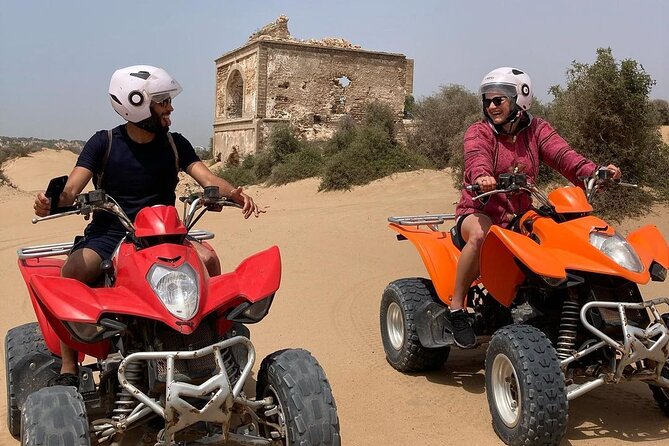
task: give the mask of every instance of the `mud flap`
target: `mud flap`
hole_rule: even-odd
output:
[[[434,302],[426,302],[420,307],[416,313],[416,330],[421,344],[427,348],[436,348],[454,345],[454,340],[452,334],[452,328],[451,323],[447,316],[449,309]]]
[[[38,352],[27,356],[17,363],[14,379],[19,410],[23,403],[30,394],[40,389],[48,386],[48,381],[59,374],[61,365],[61,359],[57,357]],[[87,367],[79,366],[79,372],[80,386],[78,390],[82,395],[95,395],[95,384],[93,378],[93,371]]]
[[[60,358],[39,352],[36,352],[31,355],[26,356],[15,365],[13,378],[17,404],[18,409],[21,409],[28,395],[42,388],[47,387],[49,379],[59,374],[61,363]]]

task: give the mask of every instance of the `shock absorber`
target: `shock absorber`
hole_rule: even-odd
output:
[[[221,351],[223,362],[228,376],[230,381],[231,385],[235,385],[241,373],[240,368],[236,361],[234,356],[231,351],[231,348],[227,348]]]
[[[572,355],[576,341],[578,324],[580,311],[580,305],[575,301],[565,298],[563,305],[556,350],[558,358],[562,360],[568,358]]]
[[[113,410],[112,420],[118,422],[127,417],[139,403],[124,387],[120,392],[116,393],[116,399],[114,403],[116,407]],[[141,381],[143,374],[143,367],[141,363],[131,362],[126,367],[125,376],[128,382],[137,387]]]

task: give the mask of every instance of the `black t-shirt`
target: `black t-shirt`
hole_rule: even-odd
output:
[[[104,130],[98,131],[88,140],[77,161],[76,166],[85,168],[96,174],[104,167],[103,184],[95,184],[96,188],[102,188],[109,195],[115,199],[132,221],[143,207],[158,205],[174,205],[176,198],[175,191],[178,180],[178,173],[174,153],[166,136],[158,136],[151,142],[144,144],[136,143],[129,138],[124,124],[113,129],[112,144],[106,165],[102,166],[108,145],[108,131]],[[200,160],[189,141],[179,133],[171,133],[177,149],[179,161],[179,169],[185,171],[190,164]],[[122,229],[122,225],[114,215],[106,212],[95,212],[91,224],[101,229],[112,228]]]

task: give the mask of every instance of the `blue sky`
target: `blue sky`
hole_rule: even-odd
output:
[[[669,0],[556,0],[546,1],[404,0],[340,1],[254,0],[235,1],[215,0],[169,1],[165,0],[61,1],[0,0],[0,135],[87,140],[96,130],[110,128],[123,122],[110,106],[107,91],[110,75],[117,68],[137,64],[148,64],[163,67],[182,83],[184,90],[174,103],[172,130],[183,133],[195,145],[207,146],[212,133],[216,58],[244,44],[251,33],[283,14],[288,16],[290,33],[297,39],[341,37],[370,50],[402,53],[415,61],[414,95],[419,98],[434,94],[440,85],[459,84],[475,92],[483,75],[495,67],[507,65],[522,68],[532,76],[536,96],[543,101],[550,101],[549,86],[567,82],[565,73],[573,61],[592,64],[598,47],[611,47],[617,61],[629,58],[638,61],[657,82],[650,97],[669,99]]]

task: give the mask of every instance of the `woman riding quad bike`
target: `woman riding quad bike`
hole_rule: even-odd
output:
[[[506,444],[558,444],[567,428],[568,401],[604,384],[614,384],[624,381],[640,381],[648,383],[660,408],[669,416],[669,313],[660,314],[660,307],[669,304],[667,297],[644,301],[637,285],[650,281],[664,281],[669,263],[669,247],[656,227],[648,224],[634,231],[625,239],[608,223],[592,215],[590,200],[598,189],[615,184],[608,169],[600,169],[591,177],[584,179],[585,188],[561,187],[546,195],[520,174],[507,174],[497,178],[497,189],[477,196],[480,200],[495,194],[531,194],[539,205],[519,216],[510,227],[492,226],[481,247],[480,278],[469,287],[466,300],[467,316],[479,341],[488,341],[485,365],[486,391],[494,429]],[[387,360],[397,371],[408,372],[433,370],[442,367],[454,342],[450,306],[454,287],[454,277],[462,243],[455,230],[443,232],[438,226],[456,217],[452,213],[389,217],[390,228],[397,232],[399,240],[410,240],[418,249],[430,278],[407,278],[391,282],[383,293],[380,312],[381,333]]]

